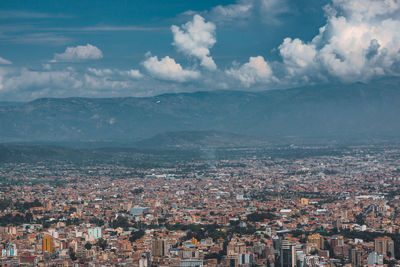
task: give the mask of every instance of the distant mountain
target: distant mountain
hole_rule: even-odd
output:
[[[371,138],[400,138],[400,78],[391,78],[373,81],[367,84],[362,83],[304,87],[284,90],[277,90],[258,92],[223,91],[169,94],[143,98],[118,98],[100,99],[78,98],[55,99],[49,98],[38,99],[28,103],[0,105],[0,142],[136,142],[146,139],[141,145],[162,144],[185,143],[184,137],[178,135],[174,137],[167,132],[184,132],[186,136],[192,131],[195,143],[221,141],[228,136],[215,136],[216,132],[235,133],[237,137],[230,136],[228,139],[240,140],[241,136],[253,136],[274,140],[280,137],[341,139],[352,138],[356,140],[367,140]],[[210,132],[214,131],[214,136],[196,137],[194,132]],[[147,139],[157,135],[155,139]]]
[[[0,146],[0,164],[5,163],[18,163],[59,162],[77,164],[79,165],[103,163],[112,164],[119,164],[136,167],[163,166],[183,160],[201,159],[202,155],[199,151],[191,150],[185,150],[171,149],[167,150],[145,149],[140,149],[132,147],[127,148],[119,147],[95,148],[74,148],[50,145],[25,145],[5,144]]]
[[[23,104],[23,102],[14,102],[0,101],[0,106],[14,106],[16,105]]]
[[[178,132],[169,132],[158,134],[155,136],[135,143],[134,146],[138,148],[157,149],[172,149],[176,148],[185,149],[210,148],[218,148],[243,147],[260,146],[267,143],[266,141],[261,138],[257,138],[253,137],[236,134],[217,131],[182,131]]]

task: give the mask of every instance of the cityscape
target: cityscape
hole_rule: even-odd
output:
[[[400,267],[400,0],[59,0],[0,0],[0,267],[332,267]]]
[[[66,162],[43,162],[39,164],[6,163],[1,166],[1,196],[0,237],[3,245],[1,261],[2,266],[257,266],[379,266],[399,264],[400,238],[400,168],[400,148],[390,145],[335,147],[285,147],[280,153],[256,152],[235,154],[230,160],[225,156],[212,162],[208,160],[183,161],[173,167],[149,167],[135,168],[120,164],[78,165]]]

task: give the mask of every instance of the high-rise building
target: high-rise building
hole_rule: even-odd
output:
[[[393,240],[389,237],[385,236],[386,237],[380,237],[375,239],[375,251],[383,255],[383,257],[387,256],[391,258],[394,257],[394,244]]]
[[[53,241],[51,236],[49,235],[44,235],[43,240],[42,248],[43,252],[43,254],[47,252],[50,253],[54,252],[53,251]]]
[[[308,237],[308,243],[314,244],[314,245],[316,249],[321,249],[323,250],[325,248],[324,243],[324,237],[322,236],[318,233],[314,234],[313,234]]]
[[[296,265],[296,259],[295,244],[291,243],[287,240],[283,240],[281,246],[281,257],[280,259],[281,267],[295,267]]]
[[[95,227],[93,228],[89,228],[88,231],[88,235],[92,238],[96,240],[102,237],[101,227]]]
[[[371,252],[368,256],[368,267],[374,267],[383,266],[383,258],[382,254],[380,254],[375,251],[373,252]]]
[[[247,254],[239,254],[238,257],[238,264],[241,265],[251,265],[253,263],[254,259],[254,255],[250,253],[245,253]]]
[[[363,266],[362,261],[362,253],[359,249],[355,248],[351,250],[351,260],[352,266],[356,267],[360,267]]]
[[[161,239],[154,239],[152,243],[152,253],[153,257],[163,257],[167,255],[168,253],[168,246],[166,241]]]
[[[16,245],[11,243],[9,243],[5,250],[2,250],[6,252],[2,254],[6,254],[2,257],[8,256],[13,257],[18,255],[18,251]]]

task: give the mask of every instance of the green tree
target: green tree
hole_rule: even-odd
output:
[[[132,231],[130,238],[129,237],[130,242],[134,242],[144,236],[145,232],[143,230],[139,230],[137,231]]]
[[[88,250],[90,250],[92,248],[92,244],[90,243],[86,243],[85,245],[85,249]]]
[[[78,260],[77,259],[76,254],[71,247],[70,249],[69,247],[69,255],[72,261]]]

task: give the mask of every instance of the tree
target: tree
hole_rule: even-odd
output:
[[[131,234],[130,239],[129,237],[130,242],[134,242],[144,236],[145,232],[143,230],[140,230],[136,231],[132,231]]]
[[[111,221],[111,227],[115,229],[119,227],[123,228],[124,229],[128,229],[131,225],[126,217],[122,216],[118,216],[117,220]]]
[[[70,246],[69,251],[69,255],[72,261],[78,260],[77,259],[76,254]]]
[[[92,248],[92,244],[90,243],[86,243],[85,245],[85,249],[88,250],[90,250]]]
[[[107,246],[107,241],[101,238],[100,238],[96,244],[104,251]]]
[[[266,213],[261,213],[255,212],[253,213],[252,213],[247,216],[247,220],[253,222],[261,222],[265,220],[266,219],[272,220],[276,218],[277,217],[273,214],[268,212]]]

